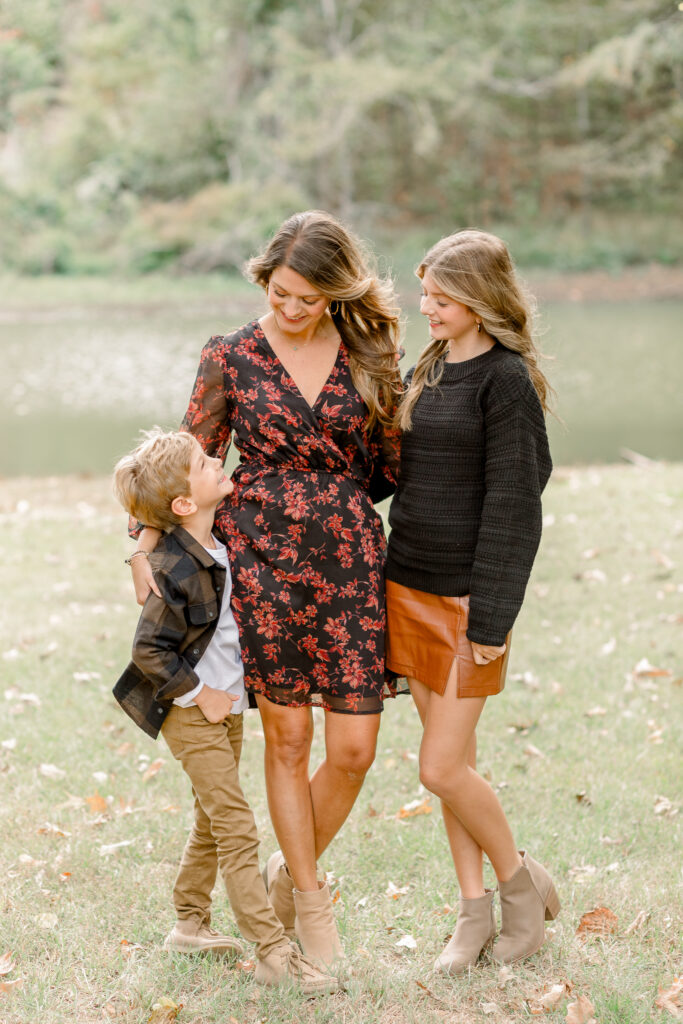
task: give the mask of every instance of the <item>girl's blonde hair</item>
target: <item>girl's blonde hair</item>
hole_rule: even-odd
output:
[[[430,249],[415,271],[420,280],[428,270],[436,286],[447,296],[468,307],[481,321],[486,332],[507,348],[522,355],[543,408],[547,413],[553,391],[539,365],[541,356],[532,335],[535,304],[532,296],[525,292],[516,275],[514,265],[505,243],[495,235],[474,229],[461,230],[441,240]],[[402,430],[410,430],[413,409],[424,387],[432,387],[438,385],[443,372],[443,358],[448,348],[448,341],[432,340],[420,355],[411,380],[397,411],[396,424]]]
[[[369,256],[358,239],[330,215],[322,211],[312,210],[293,215],[283,223],[262,254],[251,259],[245,266],[246,277],[266,289],[272,274],[278,267],[286,266],[298,273],[330,301],[330,315],[349,352],[353,383],[368,409],[367,428],[390,426],[401,390],[401,382],[396,363],[400,329],[399,314],[391,279],[379,277]]]

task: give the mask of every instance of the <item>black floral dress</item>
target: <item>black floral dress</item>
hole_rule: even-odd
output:
[[[235,492],[217,509],[216,528],[228,546],[233,580],[232,605],[240,634],[247,690],[282,705],[320,705],[334,712],[367,714],[381,711],[383,698],[391,692],[384,664],[384,563],[386,542],[381,520],[372,503],[393,492],[395,480],[379,436],[368,436],[365,426],[367,411],[352,382],[347,348],[341,343],[335,364],[313,407],[308,404],[267,341],[257,320],[228,336],[213,336],[205,346],[183,428],[192,432],[209,454],[224,458],[233,433],[241,460],[234,474]]]

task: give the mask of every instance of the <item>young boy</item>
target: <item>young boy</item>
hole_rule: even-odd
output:
[[[287,937],[268,899],[258,863],[258,841],[254,818],[239,783],[238,768],[242,742],[242,712],[247,706],[237,628],[230,609],[231,584],[226,548],[211,534],[216,506],[234,489],[219,460],[208,457],[191,434],[180,432],[151,436],[115,466],[114,490],[123,507],[138,520],[165,532],[151,556],[159,596],[151,591],[144,605],[134,639],[132,661],[112,690],[122,707],[145,732],[156,739],[160,729],[172,753],[190,777],[194,795],[195,820],[183,854],[173,893],[177,920],[164,946],[171,951],[243,954],[241,942],[210,929],[211,895],[219,869],[241,933],[256,944],[256,983],[269,985],[295,981],[305,994],[335,991],[338,982],[312,965]]]

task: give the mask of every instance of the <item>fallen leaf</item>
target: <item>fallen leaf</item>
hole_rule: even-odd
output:
[[[421,800],[417,799],[401,807],[397,813],[396,818],[403,819],[419,815],[428,814],[432,813],[433,809],[430,802],[430,797],[428,796]]]
[[[582,915],[576,933],[578,937],[584,939],[589,935],[606,935],[611,934],[617,931],[618,923],[618,917],[608,908],[599,906]]]
[[[529,744],[523,748],[523,752],[526,756],[533,757],[537,757],[542,759],[546,758],[543,752],[533,744]]]
[[[62,837],[70,837],[71,833],[52,823],[47,822],[37,829],[38,834],[45,834],[56,835]]]
[[[149,764],[143,774],[142,781],[145,782],[158,774],[164,763],[163,759],[159,758]]]
[[[633,676],[646,677],[668,677],[673,674],[670,670],[658,668],[652,665],[645,656],[637,663],[632,671]]]
[[[612,654],[616,649],[616,638],[612,636],[606,643],[601,646],[600,651],[600,656],[607,656]]]
[[[124,847],[126,847],[134,843],[135,839],[130,839],[111,844],[104,845],[99,848],[99,852],[100,856],[107,856]]]
[[[118,756],[124,756],[134,750],[134,745],[131,741],[126,741],[117,748],[115,752]]]
[[[180,812],[181,808],[177,805],[172,804],[168,804],[161,808],[162,813],[166,813],[175,814]]]
[[[582,551],[582,557],[587,560],[590,560],[596,557],[600,552],[600,548],[590,548]]]
[[[674,817],[678,812],[678,808],[666,797],[662,795],[656,795],[655,800],[654,813],[659,816],[668,817]]]
[[[577,1001],[568,1005],[566,1018],[567,1024],[596,1024],[593,1014],[594,1007],[588,998],[584,996],[579,996]]]
[[[182,1004],[177,1004],[171,1000],[165,997],[156,1002],[152,1007],[152,1013],[148,1020],[148,1024],[170,1024],[177,1019],[178,1013],[182,1007]]]
[[[683,1006],[683,977],[673,978],[673,983],[670,988],[665,990],[661,988],[658,991],[658,995],[655,1004],[659,1009],[666,1010],[675,1017],[680,1018],[681,1014],[680,1011]]]
[[[7,991],[11,991],[12,989],[22,987],[24,979],[20,978],[14,980],[6,981],[0,981],[0,991],[6,992]]]
[[[255,961],[247,960],[239,960],[235,962],[233,969],[241,971],[247,973],[252,973],[255,969]]]
[[[675,566],[675,562],[667,555],[665,553],[655,549],[656,550],[652,550],[652,556],[654,557],[656,562],[668,571],[672,570]]]
[[[641,910],[636,917],[624,931],[624,935],[628,936],[639,930],[650,919],[651,911]]]
[[[414,949],[417,947],[417,943],[413,936],[405,933],[395,944],[396,946],[405,948],[410,949]]]
[[[3,740],[0,745],[4,749],[10,751],[14,750],[16,748],[17,742],[16,738],[8,738],[10,739]]]
[[[10,952],[8,952],[1,956],[0,957],[0,977],[9,974],[13,970],[15,965]]]
[[[504,966],[499,970],[498,977],[497,988],[503,989],[508,982],[514,979],[514,973],[511,967],[508,966]]]
[[[91,813],[96,814],[101,814],[107,810],[107,803],[105,798],[101,796],[97,790],[94,794],[85,799]]]
[[[57,916],[53,913],[43,913],[36,919],[40,927],[46,930],[56,928],[59,922]]]
[[[575,794],[575,798],[577,802],[586,806],[592,806],[592,801],[585,790],[583,790]]]
[[[43,763],[39,767],[39,773],[43,776],[55,780],[60,779],[66,776],[66,771],[52,764]]]
[[[486,1015],[490,1015],[496,1013],[498,1010],[498,1006],[496,1003],[489,1002],[485,1003],[480,1004],[482,1012]]]
[[[122,955],[126,958],[129,958],[135,951],[143,949],[142,945],[130,942],[126,939],[122,939],[120,945]]]
[[[384,893],[394,899],[398,899],[400,895],[401,896],[409,892],[409,886],[398,887],[390,880],[388,886]]]
[[[93,779],[100,784],[104,784],[108,779],[108,773],[103,771],[96,771],[92,773]]]
[[[68,881],[71,877],[71,872],[66,871],[62,873],[58,876],[61,883],[64,883]]]
[[[555,1008],[565,997],[567,993],[567,988],[565,983],[559,983],[554,985],[546,992],[538,998],[538,1003],[542,1006],[544,1010],[550,1010]]]
[[[607,715],[607,710],[600,706],[594,706],[588,710],[584,713],[586,717],[601,717]]]
[[[86,682],[101,680],[101,674],[98,672],[86,672],[77,672],[73,673],[73,679],[78,682]]]

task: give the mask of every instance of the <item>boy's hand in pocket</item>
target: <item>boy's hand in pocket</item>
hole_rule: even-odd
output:
[[[216,689],[204,684],[195,698],[195,702],[202,712],[207,721],[214,724],[221,722],[232,713],[232,706],[239,698],[222,690]]]

